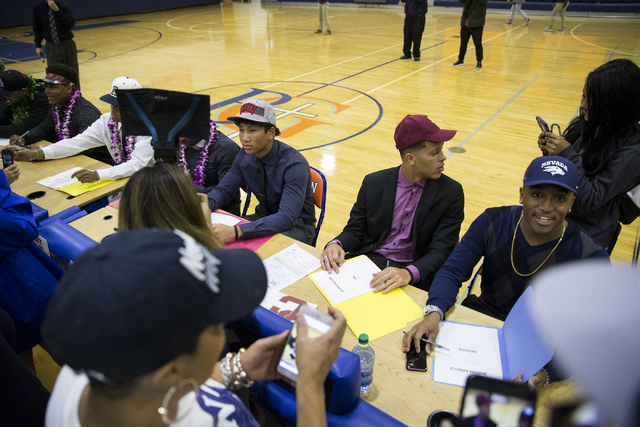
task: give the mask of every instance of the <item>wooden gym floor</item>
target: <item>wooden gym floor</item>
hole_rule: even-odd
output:
[[[402,54],[403,8],[387,8],[335,6],[328,8],[333,35],[316,35],[318,16],[315,4],[295,5],[226,2],[218,5],[98,19],[78,22],[75,32],[79,53],[83,95],[104,112],[109,108],[97,98],[109,91],[112,78],[125,75],[138,79],[144,86],[210,94],[213,120],[224,121],[248,95],[278,102],[279,126],[283,133],[281,140],[303,151],[310,164],[321,170],[328,179],[328,207],[318,244],[323,245],[343,229],[364,174],[400,164],[393,140],[394,127],[407,114],[426,114],[442,127],[459,130],[455,138],[445,145],[449,155],[445,173],[462,183],[466,197],[466,217],[462,232],[486,207],[517,203],[523,173],[531,159],[540,154],[535,143],[539,132],[534,116],[538,115],[564,128],[578,108],[586,73],[609,60],[622,57],[640,62],[640,27],[638,19],[567,17],[566,32],[543,32],[549,21],[548,14],[533,15],[529,26],[517,15],[512,26],[504,25],[507,13],[489,13],[484,31],[484,69],[475,71],[475,51],[471,42],[463,68],[452,68],[459,48],[460,11],[430,10],[423,37],[421,62],[398,59]],[[46,66],[36,59],[28,27],[0,30],[0,37],[13,41],[34,56],[7,66],[42,77]],[[638,224],[625,227],[613,257],[617,261],[629,264]],[[227,135],[235,131],[232,125],[219,125]]]

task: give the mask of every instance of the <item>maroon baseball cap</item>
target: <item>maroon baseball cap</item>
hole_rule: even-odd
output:
[[[452,139],[458,131],[441,129],[425,115],[407,115],[398,125],[395,130],[394,137],[396,144],[396,148],[400,150],[411,146],[425,140],[432,142],[444,142]]]

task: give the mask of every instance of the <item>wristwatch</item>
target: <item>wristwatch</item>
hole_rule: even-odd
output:
[[[440,316],[440,321],[443,321],[444,317],[444,314],[442,310],[438,307],[434,305],[428,305],[424,307],[423,312],[425,316],[426,316],[434,312],[437,312]]]

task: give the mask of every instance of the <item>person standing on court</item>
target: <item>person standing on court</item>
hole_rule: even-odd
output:
[[[414,61],[420,61],[421,52],[420,51],[421,41],[425,25],[428,8],[428,4],[426,0],[402,0],[405,4],[404,36],[403,55],[400,59],[411,59],[412,45],[413,43],[413,53]]]
[[[331,29],[330,24],[328,18],[328,4],[329,6],[328,0],[318,0],[319,25],[318,29],[314,34],[322,34],[323,30],[323,21],[326,28],[326,35],[331,35]]]
[[[65,64],[76,70],[79,75],[79,70],[76,44],[73,39],[74,36],[71,30],[75,25],[75,19],[72,14],[70,8],[63,3],[52,0],[43,0],[34,5],[34,15],[33,24],[34,40],[36,47],[36,52],[40,58],[43,54],[42,45],[42,39],[47,40],[44,49],[46,54],[47,64],[49,66],[53,64]],[[79,80],[76,86],[80,87]]]
[[[468,44],[469,38],[472,37],[476,52],[477,65],[476,68],[478,70],[482,69],[483,52],[482,39],[482,35],[485,22],[487,4],[487,0],[457,0],[463,4],[463,11],[461,19],[461,26],[460,37],[461,41],[458,60],[452,65],[455,67],[463,66]]]
[[[561,32],[565,32],[565,13],[567,8],[569,4],[569,0],[565,0],[561,1],[556,1],[554,8],[551,13],[549,26],[542,30],[546,32],[551,32],[553,29],[553,25],[555,20],[555,16],[559,14],[561,19],[561,27],[557,31]]]
[[[504,25],[512,25],[512,22],[516,12],[521,15],[525,21],[525,26],[527,26],[531,20],[527,15],[522,9],[522,5],[525,0],[509,0],[507,1],[512,2],[512,6],[510,10],[510,15],[509,20]]]

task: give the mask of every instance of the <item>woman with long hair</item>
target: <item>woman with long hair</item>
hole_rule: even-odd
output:
[[[628,59],[616,59],[601,66],[589,73],[584,86],[581,104],[581,117],[571,123],[564,137],[548,132],[541,133],[537,142],[542,151],[571,160],[578,168],[580,178],[577,196],[571,213],[567,216],[595,238],[611,253],[620,230],[620,210],[618,206],[619,199],[640,183],[640,78],[640,67]],[[576,134],[576,126],[582,127],[580,135],[573,143],[570,133]]]
[[[178,229],[191,236],[201,244],[210,249],[219,249],[224,248],[224,244],[216,237],[211,228],[209,208],[205,196],[203,204],[192,182],[181,167],[165,163],[158,163],[153,166],[145,167],[133,174],[124,188],[120,201],[118,231],[154,228],[171,230]]]

